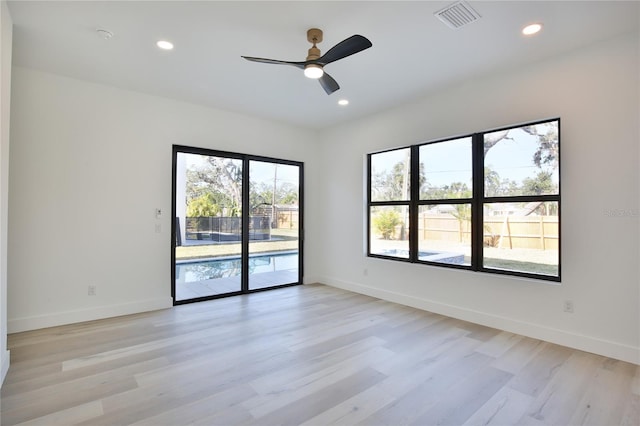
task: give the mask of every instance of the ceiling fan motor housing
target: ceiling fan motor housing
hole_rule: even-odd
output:
[[[320,50],[316,47],[314,46],[308,50],[308,55],[306,59],[307,61],[316,60],[320,58]]]

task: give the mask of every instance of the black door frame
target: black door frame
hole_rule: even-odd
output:
[[[303,272],[304,222],[304,163],[297,161],[223,151],[179,145],[172,145],[172,180],[171,215],[172,219],[171,228],[171,294],[174,306],[177,305],[245,294],[298,285],[303,283]],[[241,257],[242,261],[241,278],[241,291],[232,292],[176,301],[176,239],[177,235],[176,218],[176,197],[177,159],[178,153],[222,157],[242,160],[242,222]],[[249,232],[250,214],[249,197],[250,191],[249,178],[249,161],[260,161],[286,165],[297,166],[299,171],[299,191],[298,198],[299,202],[298,235],[298,282],[250,290],[249,285]]]

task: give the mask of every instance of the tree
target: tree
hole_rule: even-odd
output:
[[[509,195],[513,196],[520,195],[538,195],[556,193],[557,187],[552,181],[553,173],[559,166],[558,126],[545,123],[536,125],[524,126],[517,129],[512,129],[486,134],[484,142],[484,152],[485,158],[490,149],[502,140],[513,140],[508,134],[513,130],[520,130],[537,138],[537,147],[533,155],[532,161],[540,170],[534,179],[530,177],[523,179],[521,184],[507,179],[500,181],[498,173],[485,166],[485,172],[484,183],[486,196],[492,196]]]
[[[283,182],[278,188],[276,192],[276,199],[277,204],[294,205],[298,205],[298,194],[299,196],[298,186],[293,184],[289,182]]]
[[[236,216],[240,214],[242,205],[241,191],[242,179],[242,169],[241,162],[235,159],[214,157],[207,157],[207,162],[201,166],[187,171],[187,204],[191,200],[208,194],[212,194],[219,209],[227,208],[227,216]]]
[[[250,207],[253,209],[262,206],[271,206],[274,198],[273,195],[273,185],[265,182],[251,182],[250,191]],[[298,186],[288,182],[284,182],[277,186],[275,199],[276,204],[293,205],[298,205]]]
[[[550,126],[546,125],[543,126],[547,128],[545,133],[538,132],[543,125],[535,125],[525,126],[518,128],[530,135],[536,136],[538,140],[538,146],[532,160],[537,167],[542,168],[545,164],[553,170],[557,169],[559,162],[559,157],[558,130],[557,126]],[[513,140],[508,134],[516,128],[502,131],[490,133],[485,135],[484,144],[484,157],[488,153],[490,149],[502,140]]]
[[[387,201],[408,200],[410,195],[410,175],[409,171],[410,167],[408,156],[404,161],[397,162],[388,173],[372,171],[372,190],[377,201]],[[424,164],[420,163],[419,188],[426,184],[424,168]]]
[[[498,173],[489,166],[485,166],[484,173],[484,183],[485,195],[488,197],[508,195],[520,195],[521,191],[518,187],[518,183],[507,178],[501,179]]]
[[[498,173],[494,170],[487,166],[485,166],[484,171],[484,181],[485,195],[490,196],[495,196],[500,195],[501,189],[500,191],[501,184],[500,177]]]
[[[428,194],[423,192],[422,196],[423,198],[434,199],[450,199],[469,198],[473,195],[467,184],[462,182],[454,182],[447,185],[443,185],[439,187],[428,186]]]
[[[484,156],[485,158],[489,150],[499,142],[504,139],[509,140],[514,140],[508,136],[510,130],[505,130],[497,132],[490,133],[485,135],[484,140]]]
[[[552,173],[547,171],[542,170],[537,174],[535,178],[525,178],[523,181],[523,192],[528,195],[541,195],[554,193],[558,190],[552,179]]]
[[[529,134],[537,136],[539,145],[533,157],[534,164],[540,168],[544,165],[550,166],[552,170],[556,170],[559,165],[559,151],[557,126],[550,127],[545,134],[539,134],[536,126],[527,126],[522,128],[523,130]]]
[[[373,182],[374,190],[377,190],[376,198],[380,201],[387,201],[408,199],[409,185],[409,181],[410,177],[408,172],[405,168],[405,164],[402,162],[398,162],[393,166],[391,171],[387,173],[382,172],[374,173],[373,178]]]
[[[195,198],[189,200],[187,206],[187,217],[209,217],[216,216],[220,211],[220,210],[213,193],[207,193]]]

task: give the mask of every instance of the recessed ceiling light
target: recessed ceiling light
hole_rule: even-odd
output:
[[[536,34],[537,33],[542,29],[542,24],[538,23],[534,23],[526,26],[522,29],[522,34],[527,36]]]
[[[348,105],[349,103],[350,102],[346,99],[340,99],[338,102],[339,105],[344,106]]]
[[[171,50],[175,47],[174,46],[171,42],[163,40],[161,40],[156,43],[158,47],[164,50]]]

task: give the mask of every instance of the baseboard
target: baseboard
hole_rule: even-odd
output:
[[[10,364],[10,351],[5,351],[5,353],[4,354],[0,354],[1,359],[0,382],[0,389],[8,372]]]
[[[14,333],[57,326],[120,316],[169,308],[173,306],[173,301],[170,297],[147,300],[116,305],[101,306],[71,311],[59,312],[50,314],[11,319],[7,320],[8,333]]]
[[[326,277],[317,281],[328,285],[423,310],[479,324],[568,347],[640,365],[640,348],[583,335],[576,334],[561,330],[486,313],[458,307],[391,291],[370,287],[362,284]]]
[[[310,276],[310,277],[305,276],[304,278],[303,276],[303,284],[313,284],[321,282],[319,278],[314,276]]]

